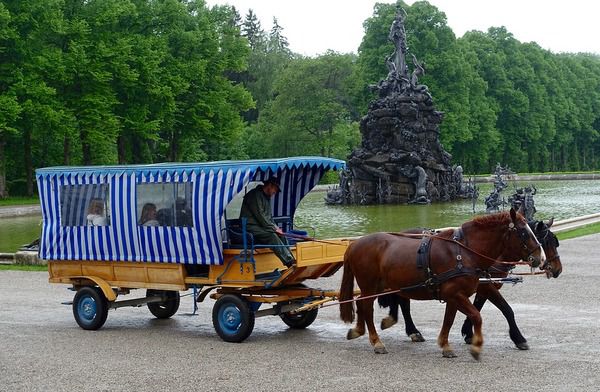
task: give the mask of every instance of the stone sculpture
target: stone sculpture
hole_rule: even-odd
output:
[[[451,155],[444,150],[439,140],[439,126],[443,118],[443,113],[436,110],[427,86],[419,83],[419,79],[425,72],[425,66],[412,54],[413,69],[411,74],[406,60],[408,51],[404,23],[405,12],[399,9],[391,26],[388,37],[394,43],[395,51],[384,59],[389,73],[387,77],[371,87],[377,94],[378,98],[370,103],[368,111],[359,124],[362,137],[361,146],[353,151],[347,159],[347,170],[340,177],[340,185],[327,193],[326,202],[333,204],[368,204],[413,203],[425,204],[434,201],[449,201],[461,196],[461,192],[467,192],[468,188],[463,185],[462,170],[460,176],[455,175],[451,166]]]

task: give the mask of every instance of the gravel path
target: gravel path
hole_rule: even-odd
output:
[[[376,356],[365,337],[351,341],[344,339],[348,327],[339,320],[337,306],[323,308],[314,324],[304,331],[289,330],[277,316],[258,318],[253,334],[242,344],[224,343],[214,332],[211,321],[212,299],[200,305],[199,314],[191,317],[192,297],[184,297],[179,312],[170,320],[154,320],[146,308],[123,308],[111,311],[104,327],[96,332],[80,330],[73,319],[71,307],[59,303],[72,300],[73,294],[63,285],[50,285],[44,272],[0,271],[0,391],[151,391],[187,389],[209,391],[407,391],[597,391],[600,387],[600,305],[600,261],[596,250],[600,234],[564,241],[559,248],[565,271],[558,279],[547,280],[541,276],[525,276],[525,283],[503,288],[504,295],[512,305],[522,332],[528,338],[531,350],[518,351],[507,336],[507,326],[499,311],[486,305],[483,311],[485,344],[480,362],[474,361],[461,339],[459,326],[463,318],[459,315],[449,338],[459,357],[445,360],[435,342],[443,315],[443,305],[434,301],[412,303],[414,319],[428,341],[413,344],[404,334],[402,325],[383,331],[381,335],[390,354]],[[341,275],[339,271],[335,276],[309,283],[312,287],[338,288]],[[376,309],[377,320],[385,314]]]

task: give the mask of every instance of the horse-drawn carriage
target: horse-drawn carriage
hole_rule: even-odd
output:
[[[292,328],[305,328],[315,320],[318,310],[313,304],[333,298],[338,293],[305,287],[304,280],[330,276],[340,268],[349,243],[348,239],[310,240],[297,242],[290,246],[297,262],[290,268],[285,268],[268,247],[256,245],[235,212],[240,196],[257,182],[276,176],[280,182],[280,192],[273,197],[272,215],[286,231],[293,228],[295,211],[302,198],[315,187],[325,172],[344,168],[344,161],[317,157],[300,157],[287,159],[117,166],[43,168],[36,171],[43,217],[43,224],[39,256],[48,261],[49,282],[68,284],[76,291],[72,306],[75,320],[83,329],[96,330],[105,323],[109,309],[146,304],[156,318],[169,318],[178,311],[181,291],[195,289],[197,301],[202,301],[209,293],[216,301],[213,308],[213,324],[221,339],[240,343],[252,333],[255,316],[278,315]],[[127,300],[116,300],[134,289],[147,289],[144,297]],[[150,203],[157,210],[151,224],[147,224],[143,212]],[[258,310],[262,305],[272,305],[267,309]]]

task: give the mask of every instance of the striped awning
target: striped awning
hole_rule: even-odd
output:
[[[264,180],[271,176],[279,177],[281,190],[273,199],[273,216],[293,216],[296,208],[304,196],[318,183],[325,171],[343,169],[344,161],[318,157],[296,157],[292,158],[265,160],[229,161],[198,163],[166,163],[147,165],[70,167],[54,167],[38,169],[36,173],[42,209],[43,221],[42,235],[40,243],[40,257],[47,260],[92,260],[166,262],[193,264],[219,264],[223,263],[221,218],[227,205],[249,182]],[[168,183],[190,184],[192,224],[188,226],[140,226],[137,221],[137,184]],[[109,207],[107,223],[101,226],[88,226],[85,222],[86,209],[92,198],[101,200]]]

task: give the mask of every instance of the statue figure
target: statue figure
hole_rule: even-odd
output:
[[[404,20],[405,12],[403,9],[399,9],[391,26],[388,37],[395,45],[395,50],[391,57],[395,66],[396,73],[397,73],[401,76],[407,77],[407,68],[405,59],[407,50],[406,39],[406,34],[404,26]]]
[[[419,204],[427,204],[431,201],[427,197],[427,192],[426,188],[427,182],[427,175],[424,169],[420,166],[415,166],[415,170],[417,174],[417,178],[415,182],[415,197],[413,202]]]
[[[495,189],[494,189],[490,195],[485,199],[486,209],[486,213],[494,213],[499,211],[499,206],[503,204],[503,202],[500,198],[500,192]]]
[[[509,198],[509,202],[513,208],[517,210],[522,209],[523,214],[528,221],[533,220],[534,215],[537,210],[535,207],[533,197],[537,192],[536,188],[533,186],[528,186],[524,188],[517,188],[514,194]]]
[[[414,69],[411,76],[411,84],[414,88],[418,86],[418,77],[424,75],[425,71],[423,66],[421,62],[420,64],[417,59],[414,55],[415,54],[411,54],[413,59]]]

